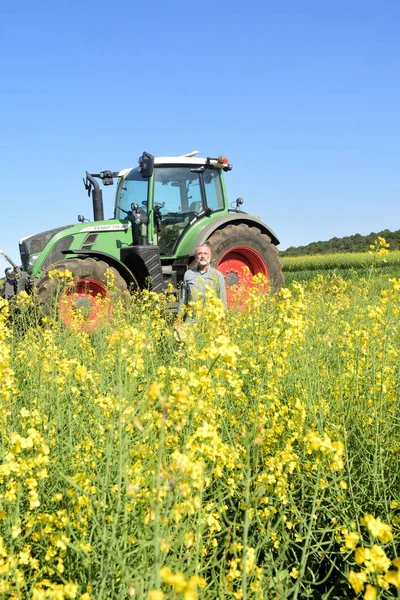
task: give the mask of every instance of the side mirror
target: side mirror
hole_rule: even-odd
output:
[[[142,178],[147,179],[151,177],[153,173],[154,167],[154,156],[144,151],[142,155],[139,159],[139,170],[141,174]]]
[[[244,201],[242,197],[241,199],[240,197],[236,199],[236,212],[241,212],[240,206],[242,205]]]

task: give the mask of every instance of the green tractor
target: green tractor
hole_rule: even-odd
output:
[[[140,158],[138,167],[117,172],[103,171],[97,174],[86,173],[85,187],[93,203],[93,221],[89,222],[82,215],[78,216],[78,224],[61,227],[21,239],[20,246],[22,267],[18,267],[10,260],[12,267],[7,270],[2,295],[9,299],[23,289],[30,293],[36,286],[39,299],[45,309],[57,300],[61,319],[64,315],[60,302],[61,295],[75,311],[80,311],[92,328],[97,324],[97,299],[109,296],[109,273],[113,274],[114,285],[121,291],[149,288],[156,292],[179,288],[185,272],[193,263],[196,247],[206,243],[211,247],[214,266],[221,271],[225,278],[229,304],[233,290],[246,289],[250,275],[261,273],[267,277],[270,289],[279,290],[284,280],[276,246],[280,243],[271,229],[259,219],[241,211],[242,198],[229,205],[222,174],[233,169],[226,158],[199,158],[195,152],[176,157],[155,157],[145,151]],[[118,179],[113,219],[104,220],[102,192],[98,180],[106,186],[113,184],[114,179]],[[65,290],[57,290],[52,272],[55,268],[60,273],[72,272],[73,282],[65,280]]]

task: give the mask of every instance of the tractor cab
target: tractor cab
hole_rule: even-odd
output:
[[[158,245],[161,256],[172,255],[180,238],[187,228],[202,218],[227,209],[223,182],[220,169],[230,170],[231,166],[223,156],[217,159],[196,159],[193,154],[180,157],[171,157],[151,158],[153,164],[149,166],[148,161],[143,168],[144,159],[139,160],[139,167],[125,170],[121,172],[116,194],[115,211],[115,219],[132,219],[131,213],[135,213],[134,220],[140,227],[140,238],[147,238],[147,243]]]

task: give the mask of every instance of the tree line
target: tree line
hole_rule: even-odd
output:
[[[292,246],[283,251],[279,251],[281,256],[295,256],[321,254],[361,252],[369,250],[369,246],[376,240],[378,236],[385,238],[390,245],[390,250],[400,249],[400,230],[392,231],[386,229],[377,233],[372,232],[368,235],[362,235],[358,233],[353,235],[339,238],[334,237],[327,241],[323,241],[313,242],[307,245],[295,247]]]

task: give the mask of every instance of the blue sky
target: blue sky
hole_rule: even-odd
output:
[[[0,126],[1,214],[0,247],[18,262],[18,238],[75,221],[79,213],[91,218],[91,204],[81,184],[85,171],[114,170],[137,165],[137,158],[145,149],[155,155],[177,155],[199,149],[201,156],[227,155],[235,168],[225,176],[230,199],[245,198],[244,210],[261,217],[276,232],[283,248],[346,235],[399,228],[400,172],[400,76],[400,3],[396,0],[369,1],[263,0],[204,3],[186,2],[109,2],[89,0],[20,2],[2,4],[0,11]],[[105,214],[112,216],[112,191],[105,194]],[[0,273],[7,266],[0,256]]]

